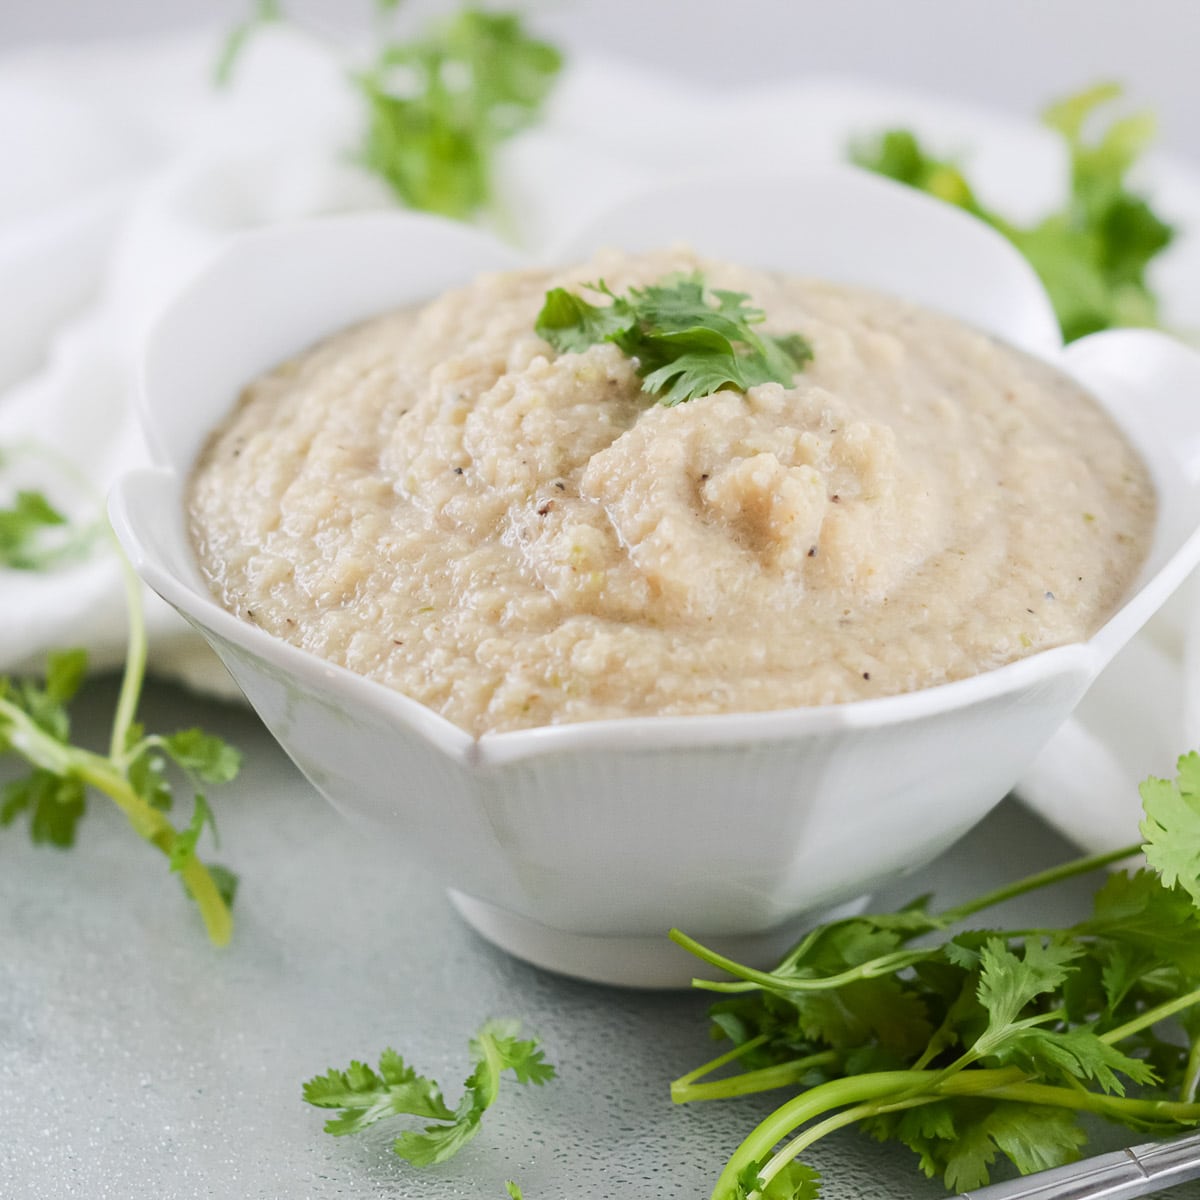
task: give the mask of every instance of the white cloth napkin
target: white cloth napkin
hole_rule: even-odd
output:
[[[2,486],[39,485],[70,512],[87,519],[117,474],[147,460],[131,406],[131,367],[140,340],[157,309],[230,235],[273,221],[394,204],[385,186],[351,161],[362,112],[336,56],[302,35],[281,28],[264,34],[247,53],[229,90],[211,86],[219,37],[205,35],[30,51],[0,63],[0,349],[0,450],[33,442],[51,446],[88,478],[90,494],[34,458],[6,469]],[[623,195],[706,162],[714,169],[779,169],[842,158],[848,136],[901,122],[935,134],[946,149],[980,148],[973,169],[986,195],[1000,190],[1010,210],[1025,216],[1052,202],[1062,155],[1053,140],[1027,126],[954,105],[849,83],[806,81],[715,96],[616,64],[583,60],[568,68],[544,122],[506,146],[498,166],[498,228],[535,254]],[[1177,602],[1113,664],[1074,719],[1044,753],[1021,788],[1025,800],[1079,843],[1098,849],[1136,837],[1138,778],[1168,771],[1176,754],[1200,743],[1197,646],[1189,600]],[[32,669],[53,646],[86,645],[97,665],[116,666],[124,657],[126,618],[115,556],[102,552],[46,574],[7,572],[0,575],[0,671]],[[208,692],[231,695],[233,685],[204,643],[156,597],[147,596],[152,669]],[[1165,181],[1161,199],[1200,224],[1200,186],[1174,172]],[[1200,279],[1195,241],[1166,268],[1165,282]],[[1200,326],[1200,301],[1188,317]]]

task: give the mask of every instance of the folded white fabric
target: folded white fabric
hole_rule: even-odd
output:
[[[270,222],[394,204],[386,186],[351,162],[362,111],[337,57],[310,39],[281,28],[265,34],[246,57],[231,89],[212,87],[217,35],[34,51],[0,61],[0,282],[0,450],[31,442],[48,446],[87,477],[90,494],[33,459],[5,470],[4,486],[41,486],[66,508],[87,517],[116,476],[148,457],[132,411],[132,370],[139,341],[162,303],[232,234]],[[1027,126],[948,104],[857,85],[812,81],[715,96],[610,63],[582,61],[569,66],[544,123],[506,146],[498,167],[498,224],[535,255],[625,193],[705,164],[713,171],[791,167],[841,158],[850,135],[901,122],[929,132],[949,148],[977,146],[976,175],[1017,213],[1033,212],[1053,199],[1061,156],[1053,140]],[[1021,794],[1051,821],[1086,847],[1117,845],[1136,837],[1136,781],[1150,771],[1167,772],[1176,753],[1200,743],[1196,693],[1198,644],[1188,603],[1180,600],[1122,655],[1032,771]],[[33,669],[53,647],[85,645],[98,665],[118,665],[125,654],[125,615],[119,571],[113,554],[102,552],[45,574],[10,572],[0,574],[0,671]],[[230,694],[229,678],[197,636],[155,597],[147,597],[152,669],[209,692]],[[1194,240],[1164,273],[1165,285],[1193,288],[1188,318],[1200,325],[1198,247]],[[1177,170],[1166,175],[1161,197],[1200,228],[1200,184]]]

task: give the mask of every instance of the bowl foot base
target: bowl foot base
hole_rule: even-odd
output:
[[[449,888],[448,898],[465,921],[484,938],[513,955],[544,969],[593,982],[636,988],[687,988],[693,978],[717,979],[726,977],[669,941],[667,934],[617,936],[578,934],[553,928]],[[698,938],[715,951],[748,965],[770,969],[806,930],[819,923],[862,913],[870,897],[863,896],[826,910],[812,912],[759,933]]]

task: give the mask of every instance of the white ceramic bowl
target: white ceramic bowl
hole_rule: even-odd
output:
[[[205,635],[283,748],[332,804],[444,879],[460,912],[486,937],[533,962],[578,976],[642,986],[684,983],[696,964],[664,936],[671,925],[753,958],[777,952],[801,915],[843,904],[938,855],[1004,796],[1103,668],[1200,559],[1200,357],[1159,334],[1126,331],[1092,337],[1063,351],[1050,305],[1025,260],[982,224],[905,189],[845,168],[798,178],[680,185],[622,205],[555,252],[560,262],[584,257],[603,244],[639,250],[683,239],[705,254],[759,266],[874,286],[951,313],[1059,365],[1093,389],[1150,464],[1161,502],[1153,545],[1133,596],[1095,636],[969,679],[907,695],[837,706],[752,714],[613,720],[472,737],[413,700],[300,651],[221,609],[202,581],[186,536],[181,488],[204,441],[251,377],[334,330],[393,306],[423,300],[482,271],[518,264],[517,255],[472,229],[406,213],[357,216],[265,231],[231,245],[170,307],[147,342],[143,375],[143,416],[156,467],[123,478],[110,506],[119,537],[141,576]]]

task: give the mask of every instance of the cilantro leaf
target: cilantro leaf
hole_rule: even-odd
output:
[[[129,762],[126,773],[129,784],[140,798],[156,810],[168,812],[173,804],[173,791],[166,775],[167,761],[154,744],[142,746],[137,754]],[[136,727],[130,731],[133,745],[143,741],[141,727]]]
[[[78,822],[84,816],[86,804],[84,788],[78,780],[62,777],[40,767],[22,779],[11,781],[0,788],[0,827],[11,825],[22,812],[29,816],[31,839],[36,843],[46,843],[65,848],[74,844]]]
[[[1012,1061],[1036,1071],[1041,1077],[1067,1083],[1076,1080],[1094,1080],[1104,1092],[1124,1096],[1125,1088],[1117,1073],[1122,1073],[1136,1084],[1149,1084],[1157,1079],[1155,1072],[1147,1063],[1125,1054],[1087,1029],[1079,1028],[1058,1032],[1032,1028],[1023,1031],[1008,1041],[999,1057],[1003,1061]]]
[[[495,147],[536,118],[563,64],[558,49],[529,35],[517,14],[468,8],[414,41],[384,44],[371,68],[354,79],[368,107],[368,124],[362,151],[363,165],[383,178],[404,205],[465,220],[490,202]]]
[[[417,37],[399,42],[386,35],[400,0],[374,0],[380,40],[367,67],[349,72],[350,80],[365,104],[365,127],[357,157],[364,167],[384,180],[400,202],[412,208],[468,220],[491,202],[495,155],[498,145],[537,120],[564,63],[558,48],[531,35],[518,14],[467,6],[451,18],[428,25]],[[215,83],[226,84],[254,35],[286,19],[279,0],[257,0],[250,15],[230,31],[215,67]]]
[[[1080,1146],[1087,1140],[1073,1113],[1042,1106],[1029,1106],[999,1102],[967,1106],[957,1125],[955,1137],[941,1145],[940,1171],[948,1188],[956,1192],[976,1189],[989,1182],[989,1168],[999,1153],[1005,1154],[1023,1174],[1078,1160]]]
[[[956,1136],[955,1110],[951,1102],[943,1100],[913,1108],[871,1117],[862,1123],[864,1130],[879,1141],[895,1140],[905,1145],[917,1154],[921,1170],[929,1179],[938,1176],[945,1168],[946,1147],[943,1143],[952,1142]]]
[[[65,526],[68,519],[53,507],[41,492],[20,490],[10,507],[0,509],[0,563],[12,569],[28,570],[37,569],[40,561],[39,535],[46,529]]]
[[[1194,751],[1178,759],[1176,780],[1170,781],[1150,777],[1139,788],[1146,816],[1138,828],[1147,842],[1142,848],[1147,860],[1160,874],[1166,887],[1182,887],[1196,904],[1200,904],[1200,753]]]
[[[613,303],[606,305],[594,305],[563,288],[554,288],[546,293],[545,302],[537,320],[536,332],[561,352],[582,352],[592,345],[629,332],[634,324],[634,313],[628,302],[614,298]],[[604,290],[603,281],[596,285],[596,290]]]
[[[353,1061],[346,1071],[331,1070],[304,1083],[303,1097],[307,1103],[318,1107],[343,1109],[342,1114],[325,1122],[325,1131],[336,1136],[357,1133],[383,1119],[398,1115],[413,1115],[428,1119],[454,1120],[454,1113],[446,1105],[435,1082],[418,1074],[390,1047],[381,1054],[378,1073],[363,1062]]]
[[[38,491],[20,490],[9,507],[0,508],[0,567],[23,571],[45,571],[59,565],[82,557],[92,549],[103,527],[102,521],[84,525],[72,523]]]
[[[854,143],[849,156],[858,164],[962,208],[996,228],[1022,252],[1042,279],[1055,309],[1065,340],[1071,341],[1092,332],[1123,325],[1153,326],[1159,323],[1158,303],[1146,280],[1147,267],[1173,241],[1174,229],[1155,213],[1146,199],[1127,187],[1126,176],[1154,137],[1155,122],[1148,113],[1114,119],[1094,141],[1086,138],[1087,126],[1102,108],[1120,98],[1121,88],[1114,84],[1100,84],[1049,106],[1042,121],[1064,139],[1070,158],[1069,196],[1063,206],[1032,226],[1021,226],[982,206],[959,166],[931,154],[910,130],[889,130],[872,141]]]
[[[45,691],[48,700],[59,705],[65,705],[75,698],[86,676],[88,665],[88,656],[86,650],[79,648],[65,650],[55,650],[48,653],[47,660]]]
[[[218,737],[193,727],[162,738],[159,744],[176,763],[190,773],[205,782],[219,784],[228,783],[236,777],[240,769],[242,758],[240,752]]]
[[[748,295],[724,290],[709,291],[698,274],[673,278],[617,297],[602,281],[584,286],[611,299],[608,305],[593,305],[563,288],[550,289],[535,323],[535,331],[560,353],[582,352],[595,343],[612,342],[635,361],[645,389],[668,407],[731,387],[742,392],[770,380],[791,386],[795,375],[812,357],[811,345],[799,334],[771,335],[751,328],[763,322],[766,314],[750,305]]]
[[[40,683],[32,679],[11,680],[0,676],[0,698],[31,719],[38,729],[56,742],[66,744],[70,733],[70,721],[67,706],[77,693],[86,675],[87,655],[82,648],[64,651],[51,651],[47,658],[44,680]],[[4,733],[6,721],[0,713],[0,753],[6,748]]]
[[[989,1045],[1008,1034],[1024,1008],[1035,999],[1060,987],[1066,979],[1072,962],[1085,952],[1083,947],[1058,938],[1050,941],[1032,940],[1026,942],[1023,957],[1017,957],[1000,938],[991,938],[981,952],[981,971],[977,996],[988,1014],[988,1028],[981,1041]]]
[[[519,1083],[544,1084],[556,1076],[553,1066],[546,1062],[536,1039],[519,1039],[519,1024],[513,1021],[488,1021],[469,1042],[474,1068],[465,1083],[463,1096],[453,1111],[446,1105],[437,1082],[416,1073],[393,1049],[384,1050],[377,1072],[364,1063],[355,1060],[346,1071],[332,1070],[303,1084],[303,1099],[314,1106],[341,1109],[340,1115],[326,1122],[325,1131],[335,1135],[354,1134],[388,1117],[408,1115],[439,1122],[401,1133],[394,1142],[394,1152],[417,1166],[427,1166],[454,1157],[478,1132],[483,1114],[498,1096],[502,1073],[511,1071]]]
[[[232,908],[235,900],[239,883],[239,878],[236,873],[219,864],[209,863],[207,867],[207,871],[215,886],[218,893],[226,908]]]
[[[1162,886],[1164,881],[1152,871],[1141,870],[1133,873],[1115,873],[1106,880],[1094,897],[1093,917],[1075,927],[1078,932],[1113,940],[1112,950],[1104,956],[1103,970],[1110,979],[1114,999],[1120,987],[1120,977],[1137,969],[1141,974],[1155,965],[1167,964],[1190,976],[1200,977],[1200,913],[1184,888]]]

